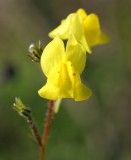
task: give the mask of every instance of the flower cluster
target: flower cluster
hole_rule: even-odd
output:
[[[95,14],[87,14],[83,9],[79,9],[74,13],[69,14],[66,19],[62,20],[60,25],[53,30],[49,33],[49,37],[54,38],[44,49],[41,56],[40,62],[43,72],[47,78],[47,82],[38,92],[41,97],[51,100],[57,100],[61,98],[72,98],[76,101],[81,101],[87,99],[91,96],[91,90],[82,83],[80,77],[85,67],[86,61],[86,53],[92,53],[91,48],[96,45],[101,44],[107,43],[109,40],[108,36],[107,36],[101,31],[98,16]]]

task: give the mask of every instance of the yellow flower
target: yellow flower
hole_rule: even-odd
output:
[[[69,38],[70,34],[73,34],[78,42],[82,44],[85,49],[88,53],[91,53],[91,47],[95,46],[95,45],[107,43],[109,41],[109,37],[104,34],[101,30],[100,28],[100,24],[98,16],[95,14],[89,14],[88,16],[84,9],[79,9],[75,12],[77,13],[72,13],[68,15],[66,19],[62,20],[60,25],[59,26],[49,33],[49,37],[54,38],[58,33],[60,37],[60,38],[64,40]]]
[[[88,99],[91,94],[91,90],[81,83],[80,75],[83,71],[85,66],[86,59],[86,55],[85,51],[81,46],[76,40],[72,34],[69,39],[66,46],[66,49],[65,49],[63,41],[57,36],[46,46],[42,54],[41,59],[41,66],[43,71],[47,78],[47,82],[46,83],[38,92],[41,97],[52,100],[56,100],[60,98],[72,98],[76,101],[80,101],[83,100]]]

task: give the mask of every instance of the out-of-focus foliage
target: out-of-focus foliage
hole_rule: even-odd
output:
[[[58,25],[60,21],[64,18],[71,12],[75,12],[78,8],[83,7],[89,13],[93,12],[99,15],[102,28],[105,33],[111,37],[111,42],[106,45],[95,47],[92,55],[87,56],[88,61],[86,69],[83,74],[83,82],[92,88],[93,94],[89,100],[75,103],[73,100],[64,100],[58,114],[54,115],[53,121],[47,147],[46,154],[47,160],[68,160],[88,160],[131,160],[131,154],[130,150],[131,146],[131,87],[131,28],[131,21],[130,17],[131,13],[131,0],[104,0],[95,1],[83,0],[31,0],[12,0],[10,1],[1,1],[0,4],[0,160],[17,160],[29,159],[34,160],[38,159],[39,152],[37,146],[31,138],[31,134],[25,121],[14,112],[11,106],[16,96],[21,97],[26,105],[31,107],[33,115],[42,134],[43,122],[45,118],[46,108],[48,102],[38,96],[37,92],[40,87],[45,84],[46,80],[38,64],[31,62],[27,56],[28,52],[28,46],[32,43],[41,41],[44,47],[50,40],[48,37],[48,32]]]

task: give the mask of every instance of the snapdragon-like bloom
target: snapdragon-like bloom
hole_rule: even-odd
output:
[[[57,36],[46,46],[42,54],[40,64],[41,62],[41,66],[44,73],[47,78],[47,82],[46,83],[38,92],[41,97],[52,100],[56,100],[60,98],[72,98],[76,101],[81,101],[89,98],[91,94],[91,90],[89,88],[82,84],[80,77],[80,76],[84,69],[86,61],[86,53],[82,46],[78,43],[73,35],[72,34],[67,42],[66,49],[65,48],[63,41]]]
[[[62,20],[60,25],[52,31],[49,33],[49,37],[53,38],[58,34],[59,34],[61,39],[65,40],[69,38],[70,34],[73,34],[78,42],[83,46],[88,53],[91,53],[91,47],[95,46],[95,45],[107,43],[109,41],[109,37],[104,34],[101,30],[100,28],[100,24],[98,16],[95,14],[87,14],[84,9],[79,9],[75,12],[77,13],[72,13],[68,15],[66,19]]]

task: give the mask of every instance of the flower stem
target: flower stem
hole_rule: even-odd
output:
[[[36,127],[35,123],[33,121],[31,116],[28,116],[27,120],[29,124],[36,139],[40,147],[42,146],[41,138]]]
[[[48,109],[46,118],[44,131],[42,139],[42,146],[40,148],[40,160],[46,160],[44,159],[45,157],[45,148],[47,140],[48,135],[51,122],[53,112],[54,102],[53,100],[50,100],[50,103]]]

